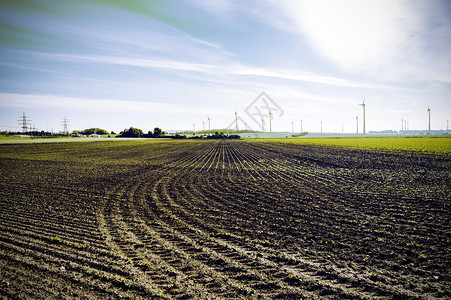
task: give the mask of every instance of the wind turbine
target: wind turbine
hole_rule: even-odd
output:
[[[428,131],[431,131],[431,121],[430,117],[431,119],[431,113],[430,115],[431,109],[430,110],[429,105],[427,110],[428,116]]]
[[[366,108],[365,100],[365,96],[362,104],[358,104],[363,107],[363,134],[366,134],[365,123],[365,106]]]

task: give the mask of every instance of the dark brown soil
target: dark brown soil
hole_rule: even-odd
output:
[[[0,295],[6,298],[35,299],[76,298],[88,299],[193,298],[344,299],[450,299],[450,238],[451,158],[447,156],[403,152],[399,153],[354,150],[325,147],[239,141],[165,141],[161,142],[114,142],[0,145]]]

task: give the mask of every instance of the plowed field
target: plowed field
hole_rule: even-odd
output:
[[[216,298],[399,299],[450,298],[450,236],[451,156],[408,152],[382,152],[334,148],[322,146],[230,141],[123,141],[117,142],[0,145],[0,295],[9,298],[31,299],[72,298],[183,298]]]

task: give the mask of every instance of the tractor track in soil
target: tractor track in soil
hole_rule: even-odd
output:
[[[7,298],[182,298],[299,298],[390,299],[394,298],[445,299],[449,297],[450,262],[449,205],[451,189],[451,159],[446,156],[354,150],[323,147],[222,140],[222,141],[165,142],[115,148],[103,145],[22,145],[20,158],[12,155],[18,146],[2,146],[0,194],[0,293]]]

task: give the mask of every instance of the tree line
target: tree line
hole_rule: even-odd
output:
[[[148,133],[144,134],[142,130],[137,128],[131,127],[129,129],[125,129],[119,133],[121,134],[115,137],[131,137],[142,138],[140,137],[147,138],[157,138],[166,137],[166,132],[162,131],[161,129],[157,127],[152,131],[148,131]]]
[[[74,134],[78,134],[87,135],[94,134],[105,135],[110,133],[107,130],[99,128],[90,128],[81,131],[75,130],[73,132]],[[114,134],[113,132],[110,134]]]
[[[168,134],[157,127],[152,131],[148,131],[145,135],[142,130],[134,127],[130,127],[129,129],[123,129],[117,137],[150,138],[162,138],[183,139],[187,139],[186,135],[174,134],[176,135],[166,135]],[[228,135],[221,132],[216,132],[212,135],[200,135],[196,136],[188,137],[188,139],[238,139],[242,138],[238,135]]]
[[[155,127],[153,131],[149,131],[145,134],[140,128],[131,127],[120,132],[116,137],[149,138],[161,138],[184,139],[238,139],[242,138],[239,135],[235,134],[228,135],[221,131],[221,132],[216,131],[214,134],[209,134],[195,135],[187,137],[186,135],[181,135],[178,133],[174,135],[169,135],[161,129],[159,127]],[[1,135],[29,135],[32,137],[56,137],[69,136],[68,133],[55,133],[44,131],[16,132],[8,131],[0,132]],[[110,133],[107,130],[99,128],[88,128],[90,129],[78,130],[73,130],[71,136],[89,135],[93,134],[104,135],[115,135],[115,131]]]

